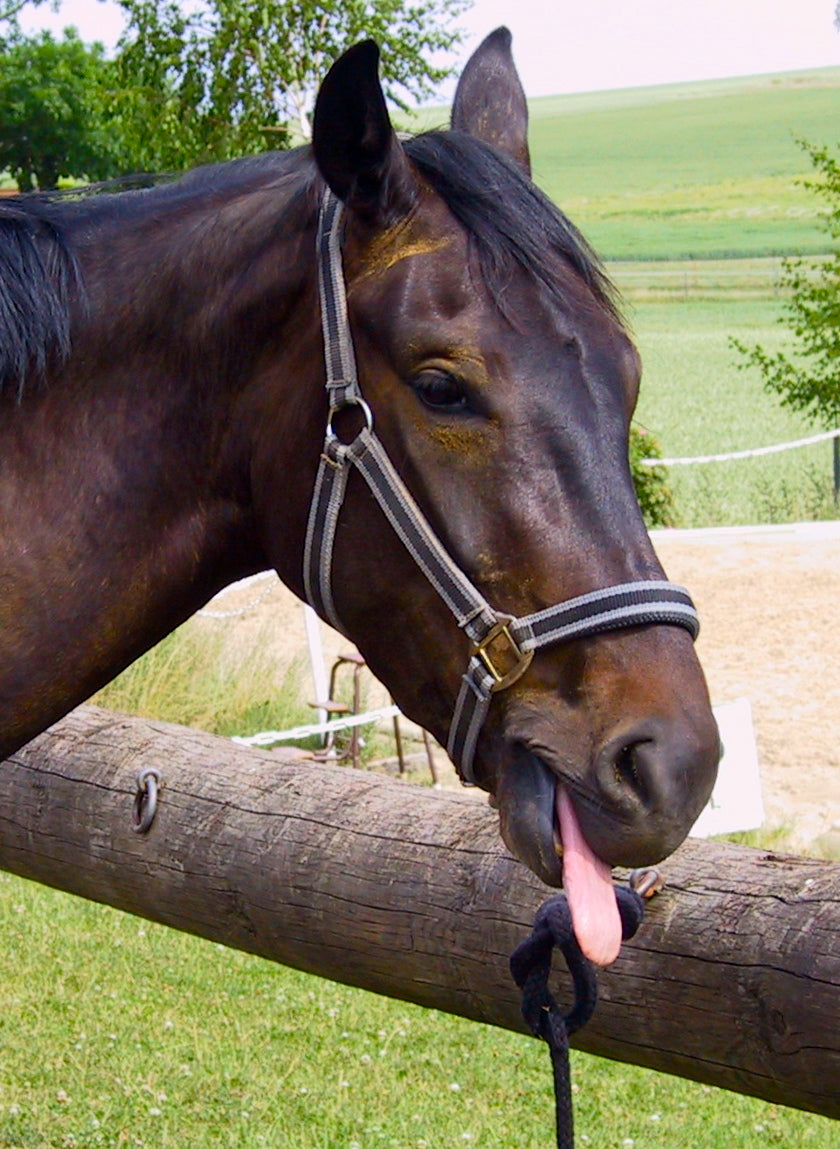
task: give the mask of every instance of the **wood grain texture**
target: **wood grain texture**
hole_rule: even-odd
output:
[[[509,953],[528,931],[539,903],[551,892],[503,850],[494,812],[471,795],[425,790],[368,773],[248,749],[204,733],[83,707],[0,766],[0,868],[334,980],[508,1028],[522,1030],[517,994],[508,971]],[[663,866],[668,888],[653,900],[641,932],[611,969],[600,974],[600,1010],[575,1042],[585,1050],[840,1118],[840,865],[691,840]],[[164,778],[158,815],[150,833],[141,837],[130,829],[136,774],[144,766],[157,766]]]

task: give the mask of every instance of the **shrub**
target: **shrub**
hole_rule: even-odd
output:
[[[637,496],[646,524],[649,528],[675,526],[676,516],[673,494],[667,483],[667,469],[663,466],[642,466],[642,460],[662,457],[659,444],[655,436],[646,429],[633,425],[630,431],[629,449],[630,465]]]

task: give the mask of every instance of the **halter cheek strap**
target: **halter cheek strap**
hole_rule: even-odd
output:
[[[341,202],[328,190],[321,208],[318,231],[319,288],[330,413],[309,515],[304,556],[304,581],[307,600],[335,629],[345,633],[332,596],[332,560],[336,530],[351,467],[356,467],[399,538],[452,613],[457,624],[474,645],[454,708],[447,749],[464,783],[475,784],[473,765],[476,743],[494,694],[516,682],[526,672],[535,652],[544,646],[637,625],[662,624],[678,625],[697,637],[699,619],[686,589],[660,579],[631,582],[594,591],[520,618],[496,611],[450,557],[393,466],[373,428],[373,416],[360,391],[347,312],[340,243]],[[337,413],[349,407],[358,407],[365,424],[352,441],[344,444],[333,430]]]

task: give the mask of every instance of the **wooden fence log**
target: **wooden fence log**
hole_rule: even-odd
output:
[[[550,891],[503,850],[494,813],[472,794],[436,792],[367,773],[251,750],[207,734],[83,707],[0,766],[0,868],[312,973],[499,1026],[522,1030],[517,993],[508,973],[508,955],[530,928],[535,910]],[[641,932],[611,969],[600,974],[600,1010],[575,1042],[588,1051],[840,1118],[840,865],[691,840],[663,866],[668,888],[653,900]],[[130,829],[136,773],[146,765],[160,768],[164,782],[156,821],[145,836]]]

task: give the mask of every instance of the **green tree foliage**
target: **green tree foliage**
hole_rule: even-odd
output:
[[[60,177],[102,178],[116,171],[103,118],[103,105],[111,72],[101,44],[85,46],[74,29],[68,29],[58,41],[48,31],[28,38],[13,30],[9,38],[0,42],[0,170],[8,169],[22,191],[53,189]]]
[[[645,429],[633,424],[630,431],[629,454],[632,475],[636,493],[646,525],[650,528],[675,526],[676,516],[673,494],[667,482],[667,471],[665,466],[647,466],[643,461],[661,458],[661,450],[657,438]]]
[[[116,109],[123,149],[123,166],[151,170],[184,168],[194,163],[227,158],[287,144],[289,122],[300,125],[301,134],[308,135],[308,118],[316,87],[330,63],[347,46],[370,35],[383,49],[383,79],[388,96],[398,104],[428,95],[449,70],[427,62],[457,44],[461,33],[450,24],[467,0],[330,0],[203,0],[187,6],[176,0],[120,0],[128,21],[117,59],[120,96]]]
[[[840,238],[840,161],[826,149],[802,142],[820,178],[806,182],[806,186],[825,201],[827,207],[822,224],[835,250],[817,264],[794,258],[784,260],[781,283],[786,295],[785,312],[780,320],[795,336],[796,348],[793,356],[783,352],[770,354],[760,345],[748,347],[734,339],[730,342],[742,354],[744,367],[755,366],[761,371],[766,387],[780,396],[782,404],[803,412],[832,429],[840,424],[840,247],[836,246]]]

